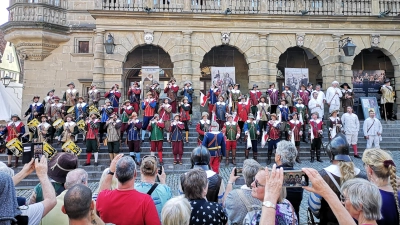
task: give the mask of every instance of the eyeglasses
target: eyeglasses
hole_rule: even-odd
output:
[[[344,203],[345,203],[345,202],[348,198],[349,197],[345,197],[345,196],[341,194],[340,197],[341,202]]]
[[[259,187],[265,187],[265,185],[261,185],[254,177],[253,182],[254,182],[256,187],[258,188]]]

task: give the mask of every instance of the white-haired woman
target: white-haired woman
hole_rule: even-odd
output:
[[[166,202],[163,208],[162,207],[161,217],[161,221],[163,225],[189,225],[190,221],[191,211],[191,206],[188,200],[183,196],[179,196],[173,198]]]

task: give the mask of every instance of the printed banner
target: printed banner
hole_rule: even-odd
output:
[[[228,88],[228,85],[231,84],[235,84],[235,67],[211,67],[211,71],[212,83],[213,85],[217,85],[219,89],[220,89],[222,94],[224,94]]]
[[[142,66],[142,68],[140,72],[139,71],[139,76],[142,76],[141,87],[143,87],[142,92],[142,99],[144,99],[146,95],[147,90],[149,90],[152,84],[153,80],[159,81],[159,74],[160,70],[158,66]]]
[[[309,81],[309,72],[308,68],[285,68],[285,85],[288,85],[295,96],[297,96],[301,86],[303,83],[306,87]]]
[[[354,98],[354,106],[358,107],[360,103],[360,97],[374,97],[379,101],[380,101],[381,95],[377,92],[379,92],[380,88],[383,84],[385,78],[386,78],[384,70],[353,70],[352,85],[353,83],[353,91],[355,95]]]

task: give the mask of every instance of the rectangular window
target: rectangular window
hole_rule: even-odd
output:
[[[89,53],[89,41],[79,41],[78,52],[79,53]]]

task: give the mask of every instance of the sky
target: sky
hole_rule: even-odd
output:
[[[9,0],[0,0],[0,25],[1,25],[7,22],[8,20],[8,13],[7,8],[9,5]]]

